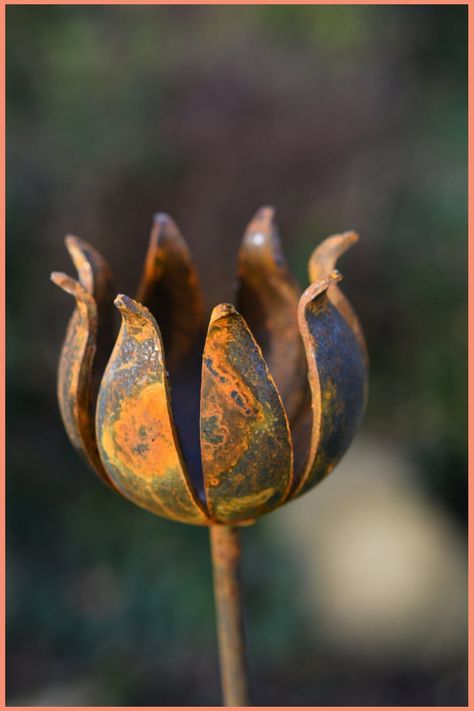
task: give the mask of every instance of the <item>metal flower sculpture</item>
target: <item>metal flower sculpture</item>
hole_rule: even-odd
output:
[[[58,389],[61,414],[69,438],[104,482],[134,503],[158,515],[177,521],[210,527],[224,696],[226,705],[246,705],[248,700],[239,573],[240,547],[237,529],[308,491],[330,473],[349,446],[363,417],[367,388],[367,354],[360,323],[338,284],[342,276],[334,269],[339,256],[358,239],[353,231],[328,238],[315,249],[309,261],[310,285],[302,295],[283,258],[272,208],[261,208],[247,227],[238,256],[238,310],[228,303],[214,307],[206,334],[204,301],[189,251],[175,223],[163,213],[155,216],[147,257],[135,300],[119,293],[114,302],[110,270],[102,256],[85,242],[70,236],[65,241],[80,278],[76,281],[62,273],[52,273],[52,280],[76,299],[76,307],[69,324],[60,359]],[[121,314],[121,327],[113,347],[113,302]]]

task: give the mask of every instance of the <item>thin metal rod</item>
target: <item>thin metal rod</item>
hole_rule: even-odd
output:
[[[210,529],[210,538],[213,572],[221,673],[224,706],[249,706],[249,700],[245,648],[243,609],[240,564],[241,555],[240,536],[238,528],[221,525],[212,525]]]

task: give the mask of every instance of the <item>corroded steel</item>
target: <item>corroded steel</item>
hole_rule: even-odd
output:
[[[115,347],[101,383],[98,400],[96,426],[100,454],[107,472],[121,493],[135,503],[159,515],[187,523],[202,524],[209,523],[190,484],[181,453],[171,411],[168,381],[160,332],[155,320],[148,309],[126,296],[119,295],[114,302],[122,315],[122,325]]]
[[[94,427],[94,416],[99,380],[110,353],[113,336],[110,312],[111,300],[111,275],[108,266],[99,253],[82,240],[69,235],[66,239],[66,245],[78,272],[79,283],[62,273],[55,272],[51,276],[53,282],[76,299],[76,306],[68,325],[65,339],[61,353],[58,371],[58,397],[62,419],[67,433],[72,443],[98,474],[103,481],[113,486],[103,466],[98,453]]]
[[[101,378],[113,347],[115,337],[113,300],[115,293],[111,271],[107,262],[100,253],[85,241],[73,235],[69,235],[64,239],[67,249],[77,271],[80,283],[93,297],[96,304],[98,321],[96,349],[93,361],[91,380],[92,402],[95,403]]]
[[[170,373],[172,384],[172,408],[174,421],[179,434],[182,452],[195,488],[201,500],[204,501],[198,425],[200,401],[199,396],[202,353],[205,336],[205,306],[199,279],[188,248],[175,222],[166,213],[159,213],[154,216],[145,263],[136,296],[136,300],[149,308],[158,321],[166,355],[167,369]]]
[[[305,357],[297,321],[297,312],[298,302],[301,292],[286,264],[275,222],[275,210],[270,207],[264,207],[257,212],[249,224],[244,235],[238,255],[238,269],[239,285],[237,299],[239,308],[261,348],[266,362],[278,388],[290,422],[301,406],[306,387]]]
[[[220,659],[224,704],[228,706],[249,706],[249,693],[247,679],[242,591],[240,562],[241,558],[241,548],[238,528],[224,526],[211,526],[210,531],[211,553],[212,557]]]
[[[222,304],[213,310],[204,351],[201,392],[201,447],[205,488],[211,517],[221,522],[237,522],[251,519],[274,508],[283,501],[290,484],[292,468],[292,449],[288,423],[282,403],[258,346],[243,319],[230,304]]]
[[[137,292],[136,300],[149,308],[159,321],[163,341],[167,357],[167,365],[170,372],[175,372],[192,351],[196,339],[203,330],[205,313],[204,302],[198,276],[186,244],[175,222],[166,213],[158,213],[154,220],[143,272]]]
[[[359,238],[358,234],[352,230],[344,233],[328,237],[313,251],[308,263],[308,270],[310,283],[318,282],[334,270],[338,260],[350,247],[358,242]],[[328,298],[340,312],[354,333],[361,349],[365,360],[367,361],[367,347],[360,322],[352,306],[336,283],[328,289]]]
[[[180,521],[208,526],[214,523],[245,524],[307,490],[331,472],[352,439],[364,412],[367,390],[367,358],[365,342],[357,316],[338,285],[339,277],[332,272],[338,258],[358,237],[351,232],[327,238],[311,255],[308,272],[313,283],[301,296],[283,258],[272,208],[261,208],[248,225],[239,253],[239,302],[243,317],[230,305],[222,304],[214,309],[205,338],[203,300],[195,268],[181,234],[172,219],[162,213],[155,218],[137,302],[121,295],[116,302],[122,314],[121,330],[101,384],[98,407],[95,402],[96,382],[102,373],[107,341],[113,337],[110,312],[111,276],[104,259],[86,243],[71,237],[66,242],[79,274],[79,284],[62,275],[53,280],[75,296],[77,303],[61,355],[58,381],[61,410],[69,437],[105,481],[111,481],[124,496],[156,513]]]
[[[312,398],[312,420],[310,449],[304,471],[294,490],[294,495],[302,494],[331,472],[350,444],[361,421],[365,404],[365,390],[366,370],[363,355],[353,331],[329,298],[328,292],[342,277],[336,270],[329,275],[310,286],[301,297],[298,314],[298,318],[308,360],[308,376]]]

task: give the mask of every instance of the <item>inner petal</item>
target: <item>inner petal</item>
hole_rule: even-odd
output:
[[[262,350],[266,362],[278,388],[290,421],[292,422],[304,398],[306,387],[306,364],[303,346],[297,323],[297,312],[300,290],[285,262],[276,226],[274,208],[264,207],[258,211],[246,229],[239,252],[238,263],[239,286],[238,291],[238,306]]]
[[[192,481],[201,501],[205,502],[199,440],[199,403],[202,353],[205,340],[205,305],[197,272],[185,241],[173,218],[163,213],[159,213],[154,217],[144,268],[137,292],[137,300],[148,308],[157,320],[163,340],[171,387],[172,409],[182,451]]]

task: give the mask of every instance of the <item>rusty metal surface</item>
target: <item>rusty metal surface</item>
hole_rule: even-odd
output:
[[[249,224],[244,235],[238,255],[238,269],[239,285],[237,297],[238,308],[247,322],[254,336],[261,348],[266,362],[277,386],[291,423],[302,402],[306,387],[305,356],[297,321],[297,309],[301,291],[286,264],[281,245],[275,220],[275,210],[271,207],[264,207],[257,212]]]
[[[237,522],[252,519],[278,506],[284,499],[290,485],[292,468],[292,448],[288,422],[280,398],[258,347],[244,320],[230,304],[223,304],[213,309],[203,357],[201,393],[201,447],[205,489],[211,517],[222,522]]]
[[[73,235],[69,235],[64,239],[67,249],[77,271],[80,284],[93,296],[97,308],[98,324],[96,351],[93,362],[91,387],[92,391],[92,399],[95,404],[101,377],[113,347],[116,334],[115,327],[113,300],[115,296],[112,274],[108,263],[100,253],[85,241]]]
[[[176,372],[192,350],[196,339],[205,327],[205,308],[199,279],[187,246],[175,222],[166,213],[158,213],[154,219],[143,272],[136,295],[136,300],[146,306],[159,322],[170,374]]]
[[[112,485],[99,457],[94,428],[94,414],[100,377],[110,354],[113,337],[112,322],[110,314],[112,288],[110,270],[101,255],[89,245],[75,237],[67,236],[66,245],[78,272],[79,283],[62,273],[54,272],[51,277],[53,282],[76,299],[76,306],[69,322],[59,362],[57,388],[61,415],[67,433],[72,443],[103,481]]]
[[[301,297],[298,314],[298,318],[308,360],[308,376],[312,398],[312,418],[310,448],[304,471],[296,480],[296,486],[293,495],[302,494],[320,481],[331,472],[350,444],[361,422],[365,405],[366,368],[362,351],[352,330],[331,300],[328,293],[342,277],[334,270],[330,275],[310,286]]]
[[[309,276],[314,283],[301,295],[283,260],[272,208],[262,208],[249,223],[238,255],[239,284],[238,299],[243,317],[231,305],[221,304],[212,313],[206,338],[204,327],[204,304],[195,268],[181,234],[172,219],[162,214],[155,217],[146,261],[138,292],[139,302],[122,295],[116,300],[123,322],[101,384],[99,400],[96,407],[97,383],[103,372],[113,338],[110,271],[102,257],[86,243],[70,236],[66,242],[79,274],[79,282],[55,273],[52,280],[75,297],[77,305],[70,322],[60,360],[58,388],[61,411],[69,438],[101,476],[132,501],[164,517],[205,526],[215,523],[245,524],[306,491],[330,473],[352,440],[363,414],[367,395],[367,350],[358,317],[337,284],[341,276],[333,272],[336,261],[358,238],[350,232],[330,237],[315,249],[309,261]]]
[[[183,456],[195,488],[201,501],[205,501],[202,477],[199,436],[200,381],[202,354],[206,331],[204,301],[198,275],[185,241],[176,223],[166,213],[159,213],[154,216],[145,263],[136,296],[136,300],[149,308],[159,324],[172,385],[171,402],[174,421],[178,432]]]
[[[349,248],[358,242],[360,236],[352,230],[344,233],[328,237],[313,251],[308,263],[308,270],[310,283],[318,282],[334,270],[338,260]],[[368,358],[366,342],[360,322],[352,306],[337,284],[328,288],[328,298],[340,312],[352,330],[363,353],[366,362]]]
[[[247,662],[245,652],[245,636],[241,576],[241,549],[239,529],[225,526],[210,526],[210,538],[213,569],[220,662],[224,705],[229,706],[248,706],[250,702],[247,678]]]
[[[114,301],[122,316],[122,324],[116,344],[101,383],[97,407],[96,425],[99,450],[105,468],[121,493],[136,504],[162,516],[187,523],[206,524],[208,520],[191,486],[181,453],[171,411],[168,381],[160,332],[155,320],[147,308],[126,296],[120,295]]]

